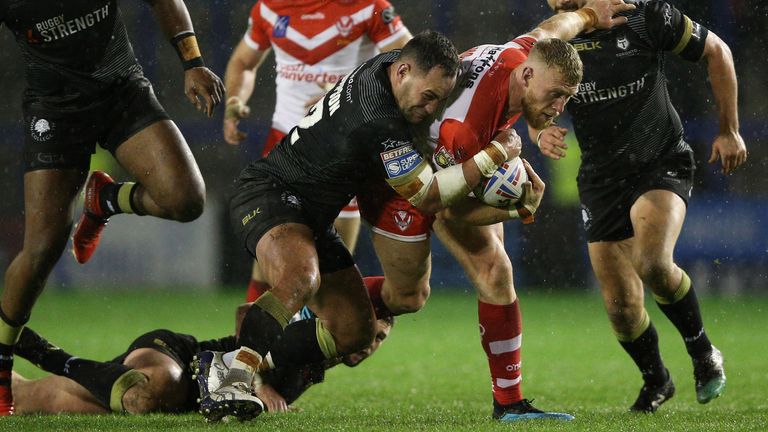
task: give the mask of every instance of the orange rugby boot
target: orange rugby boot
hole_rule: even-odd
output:
[[[85,191],[84,210],[76,227],[73,236],[73,253],[78,263],[83,264],[87,262],[94,253],[100,241],[101,234],[108,222],[108,217],[115,213],[101,207],[99,197],[100,192],[105,185],[114,183],[114,180],[106,173],[99,171],[94,171],[90,176],[85,187]]]

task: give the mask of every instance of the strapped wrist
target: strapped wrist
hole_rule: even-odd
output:
[[[507,155],[506,151],[502,145],[496,141],[493,141],[474,156],[473,159],[478,167],[483,177],[491,177],[501,164],[502,165],[507,159]]]
[[[519,218],[525,224],[529,224],[534,222],[535,220],[533,213],[519,201],[514,204],[514,209],[509,209],[509,214],[511,218]]]
[[[176,51],[182,63],[184,70],[187,70],[196,67],[203,67],[204,63],[198,44],[195,33],[191,31],[186,31],[178,34],[171,39],[171,43]]]
[[[584,7],[574,12],[582,18],[584,23],[585,29],[590,28],[594,28],[598,26],[599,20],[598,16],[595,10],[587,7]]]

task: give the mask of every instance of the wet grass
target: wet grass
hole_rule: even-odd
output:
[[[245,425],[236,422],[208,425],[197,414],[136,416],[115,415],[93,416],[72,415],[22,416],[0,419],[0,431],[214,430],[357,431],[395,430],[400,431],[557,430],[580,431],[681,431],[768,430],[768,341],[764,332],[768,325],[768,298],[705,298],[702,303],[708,334],[725,355],[728,380],[725,395],[707,405],[696,404],[691,365],[679,335],[652,303],[647,307],[659,331],[662,353],[677,386],[677,395],[655,415],[634,415],[626,412],[641,385],[638,372],[612,336],[597,294],[562,294],[544,290],[530,290],[521,294],[524,322],[523,371],[525,396],[542,408],[575,414],[575,422],[530,422],[508,425],[490,420],[490,383],[477,329],[476,302],[471,293],[436,292],[422,312],[401,318],[380,352],[357,368],[339,367],[329,372],[326,383],[312,388],[296,404],[300,411],[284,415],[264,415]],[[239,291],[207,294],[143,290],[114,293],[92,292],[47,292],[39,303],[30,325],[64,348],[85,357],[108,359],[123,351],[136,335],[155,328],[168,328],[206,338],[224,335],[233,327],[233,309],[243,296]],[[16,371],[35,378],[43,375],[26,361],[18,361]]]

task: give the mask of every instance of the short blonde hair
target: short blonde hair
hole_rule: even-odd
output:
[[[528,58],[541,61],[550,68],[557,68],[566,84],[571,85],[577,85],[581,82],[583,75],[583,65],[575,48],[568,43],[558,39],[544,39],[536,43],[530,53]]]

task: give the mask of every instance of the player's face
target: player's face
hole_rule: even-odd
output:
[[[577,10],[587,2],[584,0],[546,0],[551,9],[557,13],[573,11]]]
[[[414,124],[422,122],[435,112],[440,102],[446,98],[454,87],[456,80],[456,76],[446,76],[442,67],[435,67],[425,74],[414,67],[409,67],[402,74],[398,74],[399,85],[392,88],[399,107],[408,122]]]
[[[556,117],[560,115],[569,99],[577,92],[578,85],[569,85],[563,79],[560,73],[556,69],[538,67],[528,80],[526,90],[522,100],[523,114],[526,120],[533,128],[541,130],[552,124]]]
[[[355,367],[375,352],[389,335],[392,326],[386,321],[382,320],[377,320],[376,324],[377,328],[376,336],[373,343],[367,348],[358,352],[344,356],[342,360],[344,364],[350,367]]]

